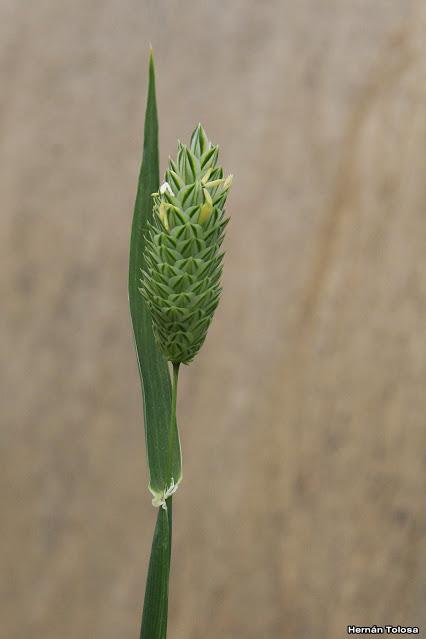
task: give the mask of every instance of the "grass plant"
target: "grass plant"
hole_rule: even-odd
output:
[[[187,146],[179,141],[176,160],[170,159],[162,185],[159,179],[158,121],[156,100],[154,64],[151,51],[149,63],[148,86],[144,131],[143,155],[138,184],[131,235],[129,269],[129,303],[144,406],[145,436],[152,503],[158,510],[149,563],[140,635],[141,639],[167,639],[168,598],[172,535],[172,499],[182,479],[182,458],[176,415],[177,390],[180,366],[191,362],[203,344],[220,297],[223,253],[221,247],[227,222],[225,204],[233,176],[224,177],[222,168],[218,164],[218,147],[212,144],[200,123],[195,129]]]

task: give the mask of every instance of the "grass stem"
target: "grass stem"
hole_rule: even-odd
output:
[[[172,477],[173,469],[173,455],[175,444],[175,439],[177,432],[176,412],[177,402],[177,394],[178,382],[180,363],[173,363],[172,388],[171,409],[171,413],[168,448],[168,465],[169,471],[168,475]],[[173,479],[177,481],[178,477]]]

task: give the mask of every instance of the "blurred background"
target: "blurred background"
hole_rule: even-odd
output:
[[[236,176],[228,207],[232,219],[227,236],[223,298],[201,354],[181,376],[179,415],[184,458],[184,481],[176,496],[169,635],[174,639],[341,639],[348,625],[396,624],[426,626],[426,419],[426,40],[426,4],[421,0],[272,0],[268,1],[77,0],[73,2],[0,0],[1,252],[1,612],[2,636],[13,639],[137,638],[155,515],[148,493],[141,402],[127,303],[128,244],[141,147],[149,42],[155,47],[162,171],[179,138],[186,141],[199,120],[220,148],[224,170]]]

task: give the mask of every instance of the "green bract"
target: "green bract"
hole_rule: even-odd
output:
[[[225,216],[225,204],[232,177],[223,178],[223,169],[217,165],[218,147],[210,143],[202,127],[198,125],[192,135],[189,147],[179,142],[176,162],[170,159],[164,182],[158,193],[154,193],[154,223],[148,226],[146,240],[145,267],[143,274],[141,292],[151,312],[153,331],[159,347],[167,359],[174,363],[190,363],[202,345],[220,297],[220,284],[223,254],[220,250],[228,220]]]

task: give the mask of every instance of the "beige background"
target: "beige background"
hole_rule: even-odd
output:
[[[175,499],[175,535],[169,635],[174,639],[341,639],[348,623],[426,625],[425,415],[426,411],[426,6],[423,0],[278,0],[272,1],[76,0],[72,2],[0,0],[1,247],[1,635],[8,639],[129,639],[137,637],[154,516],[147,488],[141,403],[126,300],[128,242],[139,159],[149,41],[155,46],[163,169],[178,136],[185,140],[199,119],[221,147],[225,171],[235,173],[222,303],[200,356],[182,375],[179,411],[184,454],[184,482]]]

